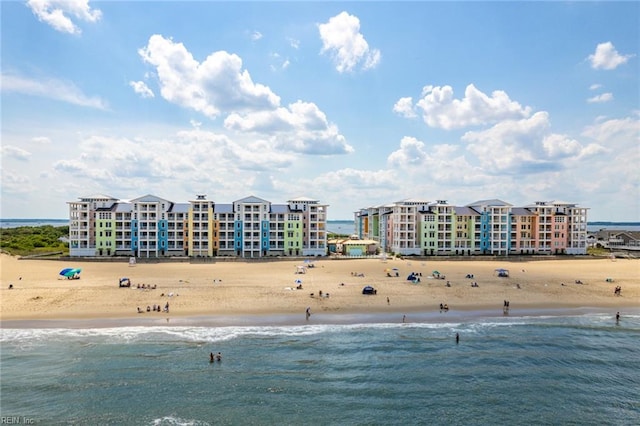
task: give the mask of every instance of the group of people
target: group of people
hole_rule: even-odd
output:
[[[221,362],[222,358],[221,352],[218,352],[218,353],[214,355],[214,354],[212,351],[210,354],[210,361],[208,362],[212,363],[215,361]]]
[[[471,282],[471,287],[475,288],[480,286],[478,284],[478,283],[474,281],[475,282]]]
[[[164,312],[168,313],[169,311],[169,303],[167,302],[164,307],[164,309],[161,309],[161,306],[158,304],[154,304],[152,308],[149,304],[146,309],[146,312],[152,312],[150,311],[157,312]],[[137,309],[138,314],[139,313],[144,313],[144,312],[139,306]]]
[[[508,315],[510,306],[510,301],[506,300],[504,300],[503,307],[503,313]]]
[[[155,285],[137,284],[137,289],[148,290],[156,289],[158,287]]]
[[[440,303],[440,311],[448,311],[449,309],[448,304],[445,303],[445,304]]]
[[[621,286],[616,286],[614,292],[615,295],[620,296],[621,296]]]

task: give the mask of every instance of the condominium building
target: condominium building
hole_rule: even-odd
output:
[[[360,238],[377,241],[383,251],[405,255],[479,255],[550,254],[585,254],[587,246],[587,209],[572,203],[557,201],[540,201],[524,207],[517,207],[498,199],[481,200],[462,206],[451,205],[445,200],[432,201],[409,199],[381,206],[364,208],[355,213],[355,227]]]
[[[218,203],[207,199],[206,195],[197,195],[195,199],[185,203],[177,203],[152,195],[147,195],[130,200],[121,200],[105,195],[82,197],[77,201],[69,202],[70,232],[70,256],[130,256],[147,258],[177,256],[203,257],[220,256],[231,256],[247,258],[256,258],[272,256],[320,256],[326,254],[326,234],[327,206],[309,198],[296,198],[284,204],[277,204],[252,196],[229,203]]]

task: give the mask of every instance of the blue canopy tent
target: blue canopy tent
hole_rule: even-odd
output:
[[[80,277],[81,268],[66,268],[62,270],[61,270],[59,274],[60,275],[68,279],[79,279]]]

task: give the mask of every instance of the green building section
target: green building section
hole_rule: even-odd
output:
[[[96,219],[96,233],[95,237],[96,241],[96,249],[98,255],[111,255],[115,253],[116,249],[115,219],[109,218],[110,219],[103,218],[101,219]]]
[[[302,255],[303,237],[303,225],[301,220],[285,220],[284,245],[285,255]]]

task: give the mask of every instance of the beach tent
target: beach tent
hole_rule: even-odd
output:
[[[509,277],[509,271],[506,269],[499,268],[495,270],[495,271],[498,277]]]
[[[79,268],[66,268],[62,270],[61,270],[59,274],[60,275],[68,279],[78,279],[80,278],[79,273],[80,275],[81,269]]]
[[[362,291],[362,294],[376,294],[376,290],[371,286],[365,286]]]

